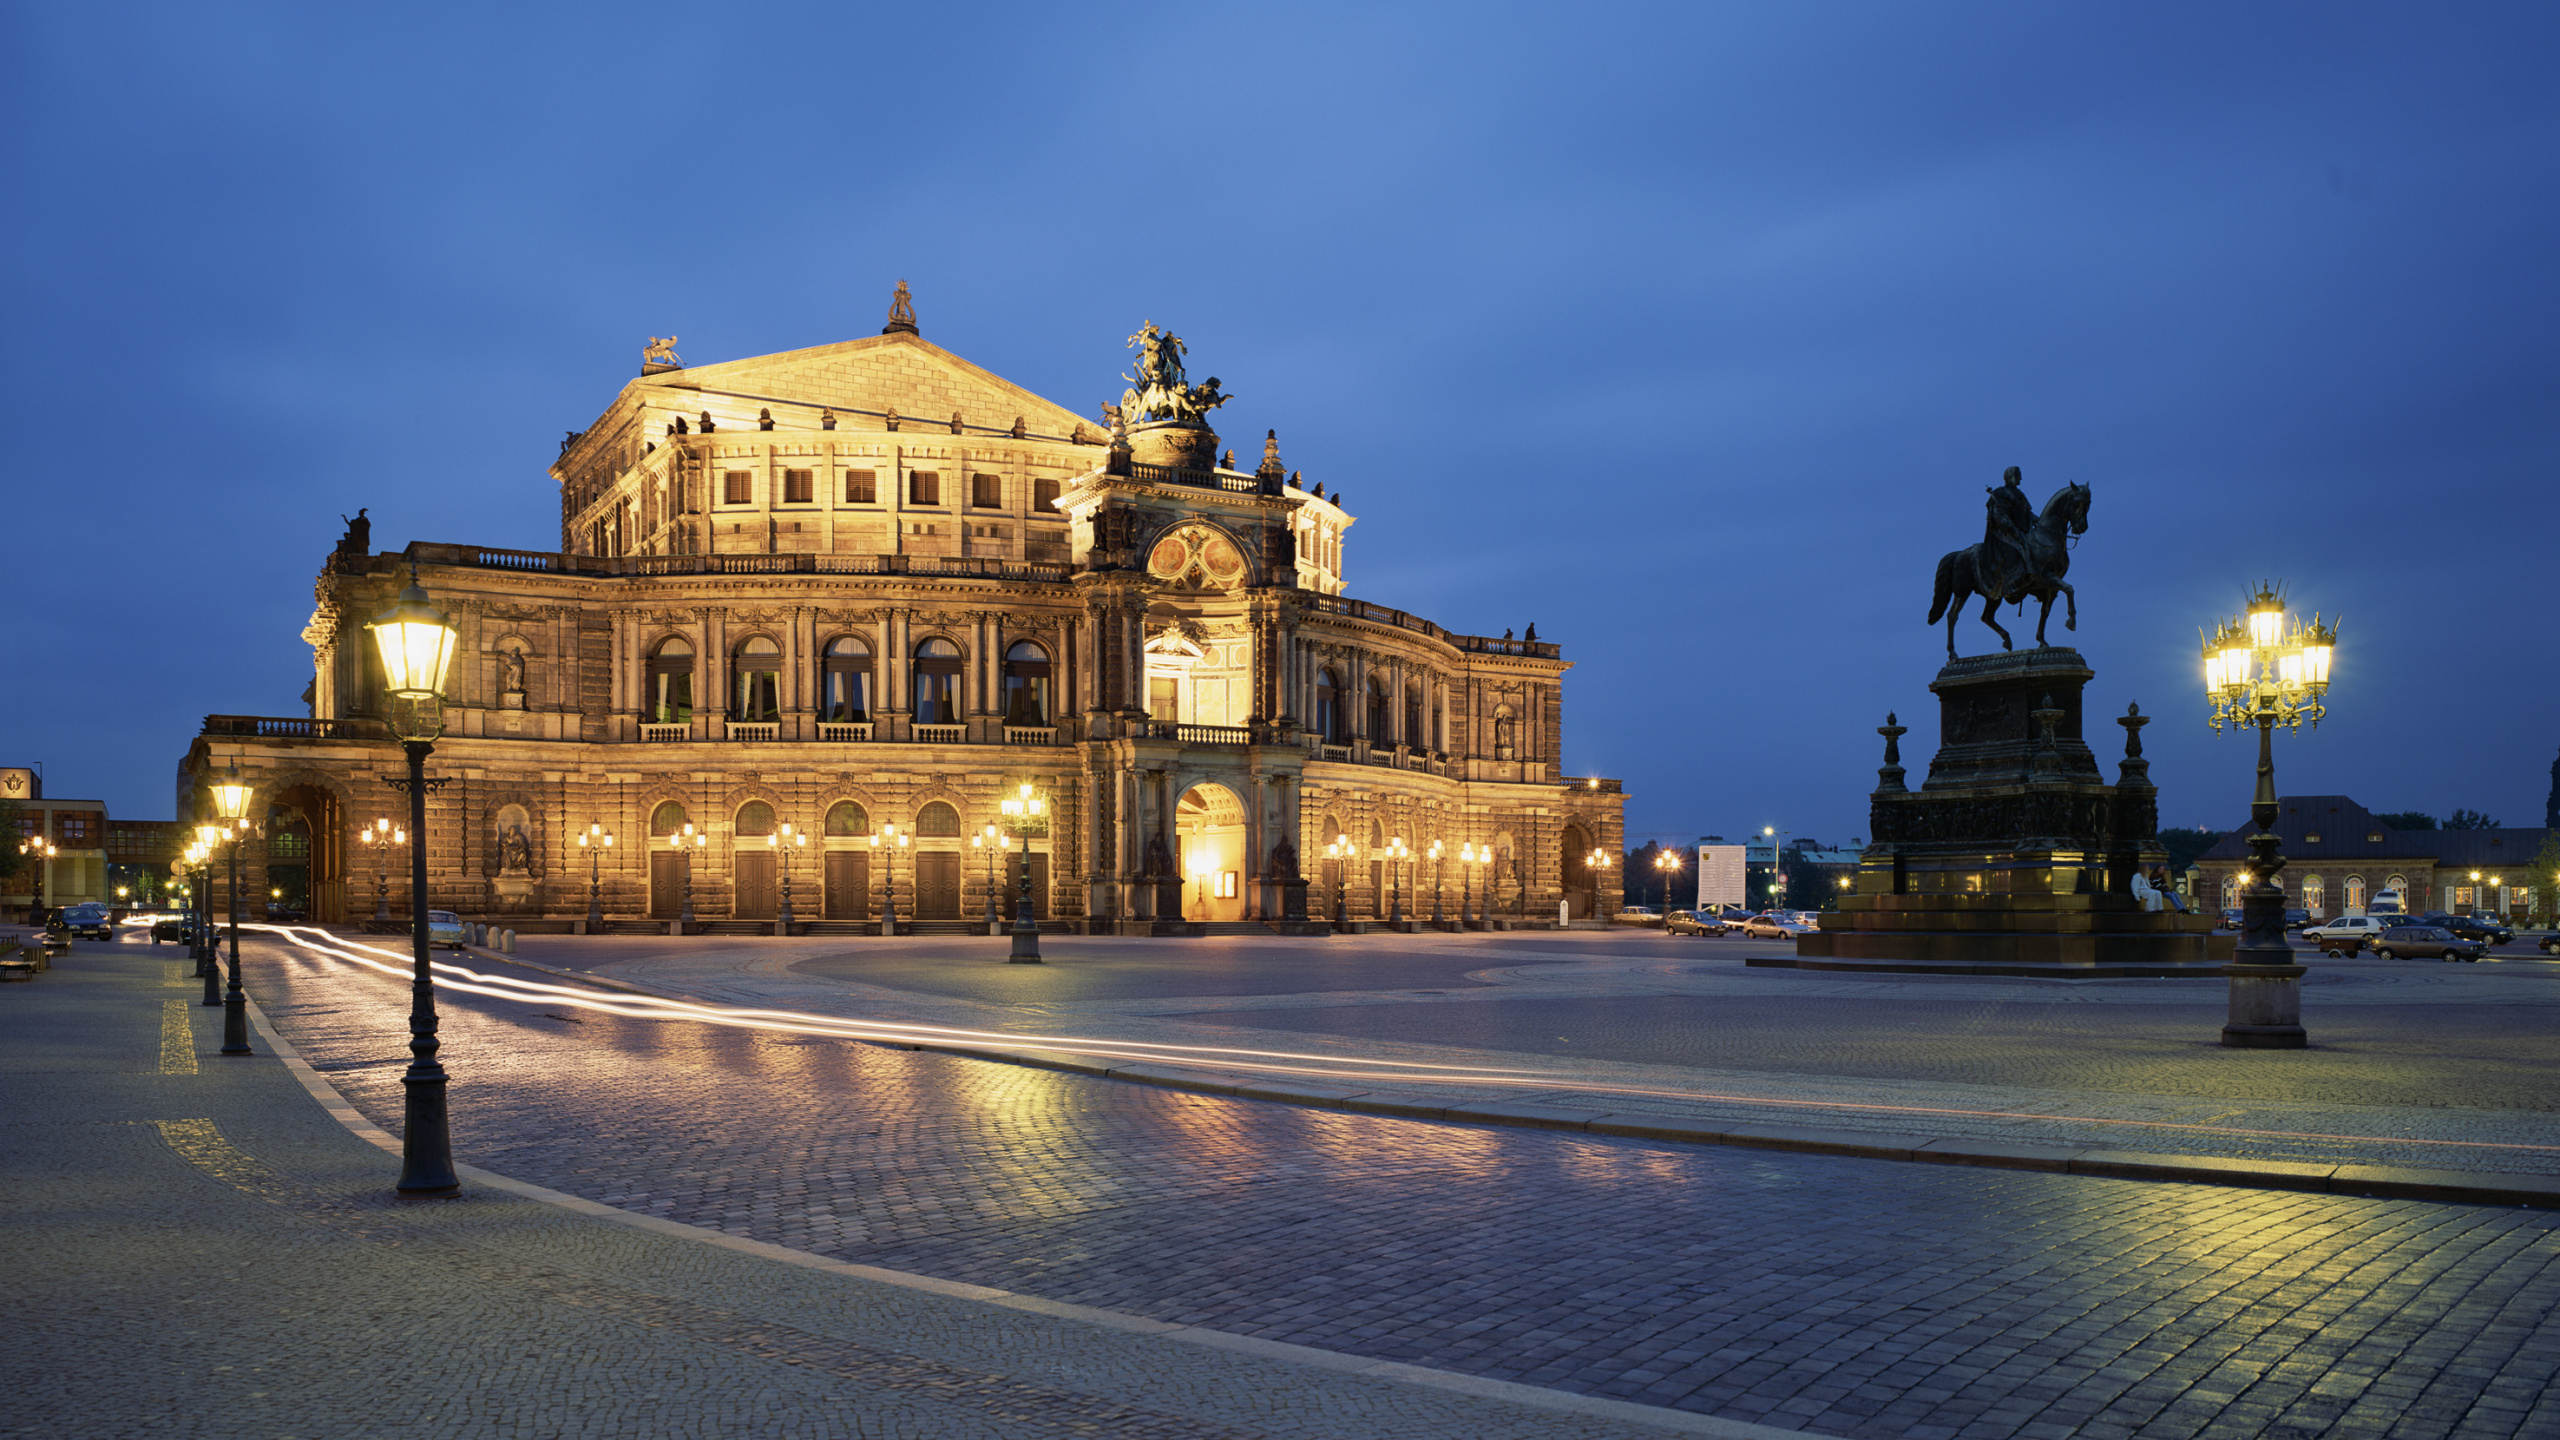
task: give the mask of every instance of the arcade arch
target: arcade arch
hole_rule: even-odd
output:
[[[1231,921],[1245,918],[1244,880],[1251,867],[1247,864],[1245,808],[1237,794],[1220,783],[1198,781],[1179,796],[1175,809],[1179,869],[1183,885],[1183,916],[1194,921]]]

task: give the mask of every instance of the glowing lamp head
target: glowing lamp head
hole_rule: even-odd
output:
[[[246,816],[253,788],[240,778],[235,762],[228,770],[224,779],[210,787],[219,815],[226,820],[237,820]]]
[[[392,606],[376,616],[370,625],[383,666],[386,689],[397,698],[414,701],[441,698],[459,635],[446,616],[432,605],[412,570],[411,583]]]
[[[2315,614],[2314,620],[2302,633],[2303,682],[2315,690],[2324,690],[2329,682],[2338,628],[2333,624],[2323,625]]]
[[[224,834],[224,827],[218,823],[207,822],[198,824],[196,831],[200,848],[208,851],[220,842]]]
[[[2249,605],[2246,617],[2247,635],[2250,644],[2257,648],[2270,648],[2282,642],[2286,604],[2270,585],[2262,584]]]

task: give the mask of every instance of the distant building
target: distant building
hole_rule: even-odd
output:
[[[173,820],[110,820],[106,823],[106,846],[109,889],[124,889],[133,903],[157,903],[165,890],[172,864],[185,845],[179,823]]]
[[[2485,911],[2513,915],[2551,910],[2554,879],[2531,868],[2550,831],[2540,828],[2405,831],[2390,829],[2348,796],[2282,796],[2276,828],[2287,867],[2278,875],[2288,905],[2321,918],[2364,912],[2373,894],[2386,888],[2400,891],[2407,911],[2441,910],[2461,914]],[[2255,827],[2244,822],[2203,854],[2188,871],[2190,893],[2205,907],[2237,908],[2241,886],[2248,882],[2246,837]]]
[[[39,835],[53,843],[56,852],[38,867],[23,867],[6,882],[7,891],[0,894],[0,909],[21,911],[36,902],[40,873],[42,902],[49,907],[112,899],[108,877],[107,810],[103,801],[88,799],[45,799],[38,784],[24,787],[29,793],[15,797],[20,808],[16,833],[5,838],[14,849]]]

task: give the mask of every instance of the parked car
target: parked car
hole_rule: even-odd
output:
[[[1668,934],[1712,936],[1725,934],[1736,926],[1720,918],[1690,910],[1675,910],[1664,920],[1665,929]]]
[[[2303,930],[2312,924],[2312,917],[2308,909],[2286,909],[2285,914],[2285,928],[2289,933]]]
[[[2544,935],[2535,945],[2546,953],[2560,958],[2560,930]]]
[[[2325,954],[2351,956],[2378,937],[2396,917],[2340,916],[2305,929],[2301,932],[2306,939],[2316,942]]]
[[[458,950],[465,948],[468,932],[463,922],[452,912],[429,910],[428,915],[428,940],[430,947],[441,946]]]
[[[2476,940],[2491,946],[2509,943],[2513,938],[2513,931],[2502,924],[2476,916],[2449,915],[2441,918],[2430,918],[2428,923],[2451,931],[2460,938]]]
[[[114,939],[114,925],[106,907],[100,904],[86,903],[65,907],[61,913],[60,926],[75,938],[85,937],[106,940]]]
[[[2486,946],[2476,940],[2463,940],[2440,926],[2416,924],[2392,926],[2374,941],[2374,954],[2381,959],[2434,957],[2446,961],[2460,960],[2476,962],[2485,952]]]
[[[1777,912],[1767,912],[1752,917],[1743,922],[1741,929],[1743,936],[1754,938],[1789,939],[1814,932],[1817,927],[1805,924],[1787,915]]]
[[[1659,925],[1663,923],[1663,916],[1655,907],[1644,905],[1624,905],[1613,917],[1614,923],[1636,925]]]
[[[2242,922],[2242,911],[2236,907],[2222,911],[2216,928],[2238,930]]]

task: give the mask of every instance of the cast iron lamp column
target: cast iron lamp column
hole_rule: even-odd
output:
[[[1432,925],[1435,932],[1444,929],[1446,925],[1444,916],[1445,868],[1447,862],[1442,842],[1434,838],[1425,853],[1428,859],[1433,862],[1435,871],[1434,902]]]
[[[239,849],[250,827],[246,817],[253,788],[241,780],[234,761],[224,781],[212,787],[217,808],[224,821],[229,852],[229,974],[224,1000],[224,1042],[220,1052],[227,1055],[253,1054],[248,1038],[245,991],[242,985],[239,924]]]
[[[1404,927],[1403,894],[1404,873],[1398,869],[1400,863],[1409,862],[1413,853],[1400,835],[1392,838],[1385,851],[1393,896],[1390,929],[1401,931]]]
[[[1595,847],[1586,858],[1586,864],[1593,876],[1593,886],[1595,893],[1595,911],[1598,907],[1600,894],[1605,891],[1605,877],[1613,862],[1613,858],[1605,850]],[[1621,905],[1623,905],[1623,894],[1621,894]]]
[[[2221,621],[2203,646],[2210,727],[2255,725],[2259,744],[2248,866],[2255,880],[2242,891],[2242,933],[2231,967],[2228,1017],[2221,1043],[2235,1048],[2304,1048],[2307,1036],[2300,1022],[2300,980],[2307,968],[2297,963],[2284,929],[2284,892],[2275,879],[2285,865],[2274,828],[2279,812],[2272,757],[2272,732],[2278,724],[2297,730],[2306,718],[2316,727],[2323,715],[2337,630],[2318,621],[2287,625],[2285,601],[2270,585],[2261,585],[2241,619]]]
[[[1766,908],[1773,910],[1784,908],[1784,882],[1780,867],[1780,838],[1789,832],[1773,827],[1764,827],[1764,836],[1769,837],[1772,848],[1772,865],[1770,885],[1770,897]]]
[[[1014,832],[1020,855],[1019,890],[1008,963],[1043,963],[1038,944],[1038,928],[1034,913],[1028,843],[1035,825],[1044,824],[1050,802],[1035,793],[1030,782],[1023,782],[1015,796],[1004,798],[999,808]]]
[[[986,905],[985,920],[990,936],[996,934],[1000,923],[998,905],[998,887],[995,875],[996,856],[1003,849],[1003,835],[997,826],[989,824],[970,837],[970,848],[982,853],[984,864]]]
[[[580,833],[577,838],[580,848],[586,850],[590,857],[590,901],[586,922],[588,934],[600,934],[602,922],[600,898],[600,855],[613,845],[615,836],[598,822],[591,822],[588,831]]]
[[[1337,835],[1327,846],[1323,854],[1334,863],[1334,886],[1336,893],[1334,928],[1338,931],[1347,929],[1347,865],[1356,852],[1356,847],[1344,836]]]
[[[442,693],[458,635],[445,616],[431,605],[412,568],[411,582],[394,604],[371,622],[392,704],[390,729],[403,743],[409,775],[384,782],[407,793],[410,803],[413,973],[410,1023],[412,1062],[404,1077],[403,1163],[396,1193],[417,1197],[453,1195],[461,1188],[451,1157],[446,1073],[440,1065],[429,936],[426,843],[426,795],[445,781],[425,777],[424,764],[442,730]]]
[[[680,835],[670,836],[670,844],[683,858],[680,887],[681,904],[678,934],[689,934],[696,923],[693,908],[692,883],[691,873],[694,853],[708,845],[707,833],[697,831],[692,822],[686,822]]]
[[[54,844],[38,836],[22,841],[20,852],[33,857],[35,869],[34,897],[32,909],[36,923],[41,924],[44,908],[45,883],[48,875],[50,860],[58,853]]]
[[[1473,893],[1473,875],[1484,860],[1473,842],[1463,842],[1459,856],[1462,870],[1462,900],[1459,924],[1462,930],[1470,928],[1473,923],[1474,898]]]
[[[1668,911],[1667,892],[1670,875],[1683,869],[1680,854],[1675,850],[1663,850],[1658,852],[1654,862],[1659,881],[1658,908],[1664,911],[1666,925]]]
[[[894,859],[896,852],[909,846],[909,837],[899,831],[894,822],[887,822],[871,839],[871,847],[884,859],[884,902],[882,936],[894,937],[897,933],[894,894]]]
[[[788,822],[781,822],[775,831],[766,835],[768,847],[778,853],[781,872],[781,900],[779,912],[779,934],[788,937],[794,922],[791,900],[790,858],[794,848],[805,848],[806,840],[805,832],[796,831]]]

